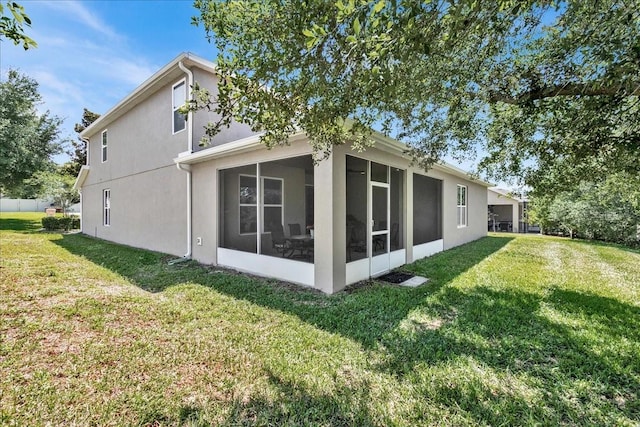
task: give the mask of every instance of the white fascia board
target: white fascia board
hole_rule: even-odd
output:
[[[407,153],[408,148],[407,145],[399,141],[388,137],[376,131],[374,131],[372,135],[376,147],[388,152],[398,155],[410,160],[411,158]],[[475,178],[465,171],[457,167],[445,162],[441,162],[433,165],[432,168],[439,171],[465,179],[486,187],[491,187],[494,185],[479,179]]]
[[[445,162],[433,164],[433,169],[461,178],[479,185],[483,186],[487,188],[491,187],[495,184],[490,183],[474,177],[467,172],[463,170]]]
[[[108,123],[122,115],[138,104],[150,95],[158,85],[163,83],[164,79],[173,74],[183,74],[178,65],[181,61],[187,66],[194,66],[213,73],[217,72],[215,64],[188,52],[184,52],[179,55],[137,87],[137,88],[100,117],[83,131],[79,135],[83,138],[88,138],[96,134],[105,127]]]
[[[260,141],[262,134],[252,136],[193,153],[185,152],[179,153],[174,162],[178,164],[192,164],[252,151],[264,147]],[[388,137],[374,131],[372,135],[376,148],[394,155],[410,160],[410,156],[406,153],[407,147],[404,143]],[[475,178],[470,175],[465,171],[447,163],[438,163],[433,165],[433,169],[473,182],[486,187],[491,187],[491,184]],[[307,135],[303,132],[298,132],[289,138],[290,143],[308,139]]]
[[[257,150],[265,147],[260,140],[263,134],[258,134],[246,138],[227,143],[217,146],[193,153],[185,152],[179,153],[177,158],[173,161],[178,164],[193,164],[219,158],[227,157]],[[289,143],[292,143],[307,139],[307,135],[301,132],[293,135],[289,138]]]
[[[87,177],[90,170],[90,167],[86,165],[83,165],[80,170],[76,179],[73,186],[73,189],[76,190],[80,191]]]
[[[493,187],[488,189],[488,191],[490,191],[496,194],[497,194],[498,198],[502,197],[505,198],[511,199],[518,202],[522,202],[525,200],[509,195],[508,193],[501,189],[497,187]]]

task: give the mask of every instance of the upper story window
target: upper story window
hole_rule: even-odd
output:
[[[186,83],[184,79],[182,81],[174,85],[172,89],[172,107],[173,121],[172,119],[173,132],[174,134],[183,130],[186,128],[186,121],[185,116],[178,111],[179,108],[183,106],[186,100]]]
[[[467,187],[463,185],[457,185],[457,227],[467,227]]]
[[[102,162],[106,162],[107,161],[108,149],[107,130],[102,131],[101,140],[101,158]]]
[[[84,147],[86,155],[85,161],[85,165],[89,166],[91,161],[91,151],[90,140],[88,139],[83,138],[82,141],[84,145]]]

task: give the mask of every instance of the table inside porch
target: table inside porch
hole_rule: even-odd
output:
[[[295,257],[308,258],[313,254],[313,237],[308,234],[302,234],[300,235],[291,235],[288,239],[291,243],[291,247],[292,251],[289,257],[291,258]],[[296,251],[300,251],[298,255],[295,254]]]

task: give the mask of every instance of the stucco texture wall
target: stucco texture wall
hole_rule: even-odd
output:
[[[443,225],[444,247],[445,250],[480,238],[487,235],[487,188],[472,181],[468,181],[454,176],[451,176],[443,181]],[[458,227],[457,222],[457,185],[467,185],[467,226],[462,227]]]
[[[113,121],[105,123],[102,129],[92,136],[88,145],[90,171],[82,187],[83,231],[87,234],[116,242],[177,255],[186,253],[186,173],[176,169],[173,159],[177,153],[187,150],[187,130],[172,134],[172,109],[171,86],[176,82],[171,82],[161,88],[124,115]],[[103,189],[111,189],[111,226],[103,226]],[[107,162],[102,162],[102,132],[107,129],[108,146]]]
[[[93,236],[120,243],[180,256],[186,253],[186,174],[173,166],[138,174],[84,186],[82,193],[82,212],[83,216],[82,231]],[[109,226],[103,225],[103,189],[111,189],[111,222]]]
[[[229,127],[223,127],[219,133],[214,137],[209,146],[200,146],[199,144],[201,139],[205,133],[205,126],[209,123],[215,123],[220,119],[220,115],[212,111],[201,110],[193,114],[193,151],[200,151],[209,147],[217,146],[234,141],[249,137],[256,134],[251,130],[250,126],[233,121]],[[218,77],[206,71],[195,68],[193,69],[194,79],[200,86],[208,89],[212,95],[216,96],[217,92]]]

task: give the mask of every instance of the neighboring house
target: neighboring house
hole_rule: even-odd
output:
[[[525,228],[526,222],[524,219],[526,214],[525,203],[520,199],[510,194],[509,191],[496,187],[488,188],[488,231],[494,231],[517,232],[526,232]]]
[[[186,121],[176,110],[189,96],[189,86],[195,81],[214,92],[217,80],[215,64],[189,54],[181,54],[81,133],[88,141],[88,164],[81,169],[76,184],[82,195],[82,232],[119,243],[191,258],[203,263],[218,265],[314,287],[331,294],[349,284],[381,274],[399,266],[486,235],[487,184],[450,165],[435,165],[428,173],[411,165],[403,144],[374,132],[375,146],[361,153],[351,150],[348,144],[334,147],[330,157],[314,166],[311,147],[303,132],[290,138],[290,145],[268,150],[248,126],[236,123],[218,135],[210,147],[197,147],[206,123],[215,119],[214,113],[203,111],[191,113]]]

